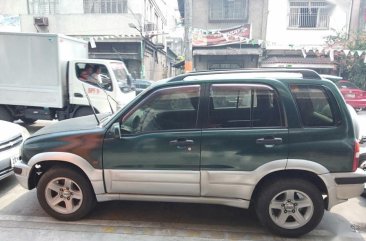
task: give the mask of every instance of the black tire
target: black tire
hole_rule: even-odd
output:
[[[310,182],[300,179],[288,178],[265,183],[266,184],[257,197],[255,207],[258,218],[262,225],[269,229],[272,232],[278,235],[286,237],[297,237],[305,234],[313,230],[320,222],[324,214],[324,201],[318,188]],[[300,203],[299,197],[303,197],[306,202],[312,203],[312,207],[301,208],[296,208]],[[281,227],[271,219],[273,218],[278,218],[277,222],[280,222],[280,215],[284,215],[284,222],[287,227]],[[282,194],[286,191],[290,192],[294,191],[294,200],[291,202],[288,201],[293,200],[286,197],[287,194]],[[299,224],[295,218],[295,215],[301,214],[301,217],[305,220],[303,225]],[[273,207],[274,206],[280,205],[280,209],[274,208],[270,208],[271,201],[274,201]],[[283,201],[275,198],[277,197],[286,199]],[[302,196],[301,193],[302,193],[308,196]],[[282,198],[280,194],[284,195]]]
[[[364,190],[362,194],[360,195],[365,198],[366,198],[366,188],[364,188]]]
[[[81,174],[73,169],[64,167],[56,167],[50,169],[40,177],[37,187],[37,196],[40,204],[43,209],[51,216],[57,219],[67,221],[71,221],[78,220],[84,217],[94,208],[96,204],[96,200],[94,192],[89,180]],[[78,201],[75,206],[77,206],[76,210],[69,213],[62,213],[56,209],[64,209],[66,212],[66,197],[65,193],[60,191],[61,192],[49,191],[51,190],[48,185],[54,184],[56,180],[60,179],[61,180],[65,178],[72,181],[73,185],[73,188],[67,189],[66,187],[65,192],[69,191],[68,196],[73,197],[72,195],[78,192],[82,197],[80,201],[76,199],[71,198],[68,202],[75,203],[75,200]],[[51,193],[55,194],[54,198],[63,199],[63,201],[59,201],[54,207],[51,207],[47,201],[47,196]],[[62,187],[62,183],[58,182],[58,186]],[[48,196],[48,200],[56,200],[54,199],[50,199]],[[63,193],[65,196],[62,196]]]
[[[0,106],[0,120],[8,121],[9,122],[13,122],[14,120],[14,119],[9,111],[4,107]]]
[[[24,124],[28,124],[29,125],[34,123],[38,120],[36,119],[34,119],[22,117],[23,118],[19,118],[23,121]]]
[[[90,115],[94,114],[92,109],[90,108],[92,107],[81,107],[77,109],[73,116],[74,118],[79,117]]]

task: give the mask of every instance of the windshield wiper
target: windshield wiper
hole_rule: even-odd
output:
[[[89,105],[92,110],[95,117],[97,121],[98,125],[100,125],[100,122],[92,105],[91,102],[90,98],[85,88],[84,83],[82,83],[82,85],[84,92],[86,95]]]

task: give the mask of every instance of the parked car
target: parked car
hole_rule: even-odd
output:
[[[139,94],[140,93],[152,84],[153,82],[149,80],[141,79],[137,79],[132,83],[134,83],[136,94]]]
[[[360,168],[364,170],[366,173],[366,157],[360,166]],[[364,190],[362,194],[360,195],[366,198],[366,182],[364,185]]]
[[[339,80],[336,84],[340,90],[346,101],[349,104],[357,111],[359,111],[366,108],[366,91],[362,90],[356,86],[356,85],[349,81],[343,80]]]
[[[323,79],[327,79],[333,81],[333,82],[337,82],[343,79],[341,78],[343,77],[332,75],[320,74],[320,75]]]
[[[15,166],[15,173],[21,185],[28,189],[37,188],[38,201],[48,214],[60,220],[77,220],[87,215],[98,202],[113,200],[128,200],[203,203],[227,205],[242,208],[254,207],[260,222],[275,234],[292,237],[302,235],[314,229],[322,219],[325,209],[329,210],[336,205],[361,194],[366,177],[365,172],[358,168],[359,145],[354,122],[345,102],[335,84],[328,80],[323,80],[316,72],[309,70],[257,70],[199,72],[183,75],[158,83],[142,93],[121,111],[109,116],[90,116],[62,121],[42,129],[25,141],[22,150],[22,158]]]
[[[366,171],[366,130],[365,125],[361,125],[361,129],[360,146],[360,151],[359,162],[361,163],[360,168]],[[366,182],[364,186],[364,192],[363,190],[362,196],[366,198]]]
[[[17,124],[0,120],[0,180],[1,180],[13,174],[13,166],[16,161],[19,160],[20,154],[20,147],[24,140],[29,137],[28,131],[23,127]]]

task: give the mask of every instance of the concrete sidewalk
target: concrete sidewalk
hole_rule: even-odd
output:
[[[50,217],[23,216],[11,215],[0,215],[0,241],[20,241],[32,239],[32,241],[66,240],[71,241],[76,240],[81,241],[85,240],[90,241],[105,240],[112,241],[116,240],[133,241],[139,240],[143,241],[147,240],[152,241],[176,241],[185,240],[189,241],[208,240],[273,240],[277,241],[290,240],[272,235],[260,226],[220,225],[206,225],[190,223],[172,223],[143,221],[104,220],[88,219],[72,222],[64,222],[58,221]],[[366,240],[365,207],[366,199],[360,198],[349,200],[349,203],[342,204],[331,212],[326,212],[321,224],[313,231],[307,235],[295,240],[343,240],[347,241]]]
[[[153,241],[157,240],[161,241],[190,240],[272,240],[280,241],[288,239],[277,237],[270,234],[260,227],[256,229],[241,227],[202,225],[153,223],[145,222],[130,222],[91,220],[85,220],[77,222],[60,222],[48,217],[35,217],[13,216],[0,215],[0,239],[3,241],[10,241],[27,240],[32,236],[32,241],[67,240],[71,241],[76,240],[80,241],[85,240],[91,241],[98,240],[127,240],[148,240]],[[309,234],[297,240],[365,240],[366,233],[358,232],[344,232],[338,228],[339,234],[335,234],[331,231],[318,228]]]

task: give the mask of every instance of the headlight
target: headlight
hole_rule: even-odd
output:
[[[23,138],[23,143],[25,139],[26,140],[30,135],[27,129],[23,127],[22,126],[21,133],[21,134]]]

